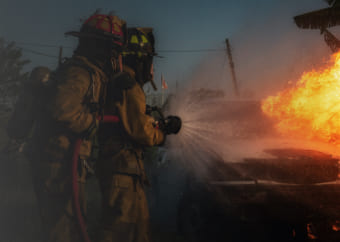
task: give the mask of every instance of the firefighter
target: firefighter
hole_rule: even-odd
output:
[[[177,133],[179,128],[174,122],[170,122],[162,129],[158,129],[154,119],[146,113],[145,95],[143,89],[144,84],[153,80],[154,39],[151,28],[128,28],[128,50],[123,53],[123,68],[124,72],[119,74],[108,84],[106,102],[104,109],[105,115],[114,115],[119,118],[119,122],[114,124],[101,124],[98,132],[100,149],[96,172],[102,193],[102,218],[98,235],[96,242],[111,242],[115,241],[134,242],[149,242],[149,227],[148,223],[149,213],[144,187],[148,183],[143,164],[143,148],[147,146],[161,145],[164,141],[166,134]]]
[[[79,218],[75,217],[75,211],[72,201],[72,187],[71,162],[75,142],[80,139],[84,140],[80,149],[79,158],[84,166],[79,166],[79,193],[83,212],[85,211],[84,186],[86,174],[86,159],[90,156],[91,146],[91,138],[96,131],[101,110],[103,106],[106,85],[110,79],[120,68],[120,54],[124,45],[126,36],[126,23],[116,16],[96,13],[86,20],[78,32],[74,31],[66,34],[78,37],[79,41],[73,56],[60,65],[50,78],[51,88],[47,92],[48,94],[43,106],[43,117],[39,120],[32,139],[30,160],[32,165],[33,181],[42,222],[44,235],[43,241],[59,241],[68,242],[85,241],[78,227]]]

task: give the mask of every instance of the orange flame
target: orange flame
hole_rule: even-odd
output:
[[[275,96],[270,96],[262,101],[262,111],[267,115],[278,120],[276,127],[280,133],[293,137],[299,137],[331,143],[336,145],[340,145],[340,51],[332,56],[331,60],[327,64],[328,67],[318,71],[313,70],[309,72],[304,73],[294,87],[280,92]]]

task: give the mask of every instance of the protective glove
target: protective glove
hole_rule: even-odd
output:
[[[164,121],[161,128],[166,135],[171,134],[176,134],[180,131],[182,122],[180,118],[176,116],[168,116]]]

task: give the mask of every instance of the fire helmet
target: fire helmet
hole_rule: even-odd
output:
[[[154,44],[155,44],[154,36],[152,32],[153,28],[128,28],[127,51],[123,51],[123,55],[134,55],[140,58],[143,56],[153,56],[157,55],[155,52]]]
[[[106,41],[111,40],[113,45],[118,48],[123,48],[126,43],[127,30],[125,21],[114,15],[98,14],[94,14],[87,19],[82,25],[79,31],[71,31],[64,34],[69,35],[81,38],[102,40]]]
[[[128,28],[127,47],[122,53],[123,59],[124,64],[131,67],[136,73],[136,79],[142,84],[153,80],[152,65],[153,60],[153,56],[156,56],[155,50],[154,46],[155,42],[154,36],[152,32],[153,28]]]

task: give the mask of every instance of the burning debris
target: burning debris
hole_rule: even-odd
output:
[[[304,73],[294,87],[281,91],[277,95],[266,98],[262,103],[262,109],[264,113],[278,121],[276,127],[279,132],[290,137],[304,137],[311,140],[316,140],[333,144],[340,146],[340,82],[340,52],[333,55],[327,67],[321,70],[314,70]]]

